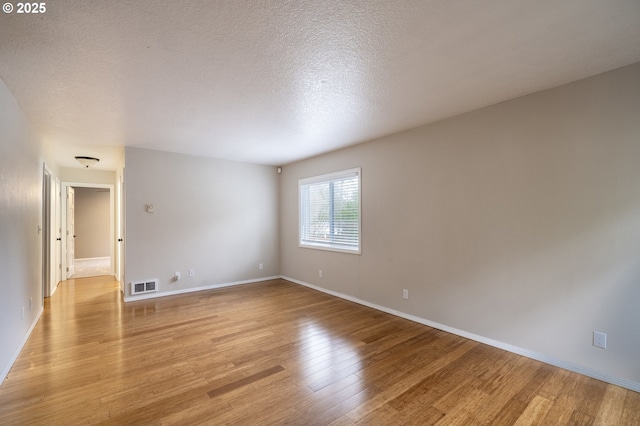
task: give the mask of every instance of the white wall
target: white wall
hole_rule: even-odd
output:
[[[63,182],[90,184],[95,184],[116,185],[116,172],[109,170],[102,170],[77,167],[79,168],[59,168],[60,178]]]
[[[37,227],[42,225],[42,195],[43,161],[40,144],[34,136],[23,112],[2,81],[0,81],[0,270],[3,274],[0,283],[0,384],[5,377],[27,336],[42,310],[42,239]],[[24,306],[24,319],[21,315]]]
[[[274,167],[263,166],[127,147],[125,154],[126,179],[125,198],[126,222],[126,246],[125,297],[130,295],[129,282],[159,278],[159,293],[178,292],[211,286],[275,276],[279,274],[278,175]],[[175,271],[181,271],[181,281],[171,281]],[[154,213],[148,213],[145,209],[146,204],[154,204]],[[188,277],[188,269],[195,269],[196,276]],[[260,262],[265,269],[257,269]]]
[[[625,381],[640,390],[640,63],[628,67],[382,139],[286,166],[281,181],[281,272],[284,276],[485,338]],[[297,179],[362,166],[362,256],[298,248]],[[592,347],[592,330],[608,333],[608,349]],[[401,299],[402,288],[409,289],[410,300]]]
[[[78,187],[75,190],[75,233],[76,237],[74,247],[76,259],[87,258],[107,257],[111,256],[112,248],[110,244],[111,240],[110,229],[111,225],[110,194],[108,189],[102,188]]]

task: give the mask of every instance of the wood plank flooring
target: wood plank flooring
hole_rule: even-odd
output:
[[[301,425],[466,424],[640,424],[640,394],[630,391],[352,303],[281,280],[123,304],[116,283],[105,276],[65,281],[46,304],[45,311],[0,390],[0,424],[32,425],[105,424],[297,424]]]

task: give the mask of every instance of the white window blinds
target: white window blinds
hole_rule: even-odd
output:
[[[299,193],[300,217],[299,221],[300,233],[300,246],[340,251],[360,253],[360,168],[299,180]]]

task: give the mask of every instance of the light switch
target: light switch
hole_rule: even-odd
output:
[[[153,204],[146,204],[146,211],[149,213],[153,213],[154,209],[154,208]]]

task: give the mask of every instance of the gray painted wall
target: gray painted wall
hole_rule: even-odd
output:
[[[125,296],[130,295],[129,282],[159,278],[159,292],[177,291],[279,275],[278,175],[275,168],[271,167],[127,147],[125,154],[126,180],[125,188],[126,228],[126,251]],[[181,281],[171,280],[175,271],[181,271]],[[153,203],[154,213],[148,213],[144,207]],[[188,269],[195,269],[195,277],[188,277]],[[263,264],[263,270],[258,269],[259,263]]]
[[[588,79],[507,102],[406,132],[283,167],[281,186],[281,273],[285,276],[346,295],[616,377],[640,383],[640,155],[640,63]],[[362,256],[298,248],[298,212],[297,179],[362,166]],[[608,333],[608,348],[604,350],[592,346],[592,330]],[[409,289],[410,300],[402,300],[402,288]]]
[[[42,310],[42,239],[37,227],[42,225],[42,195],[43,161],[40,144],[36,139],[21,109],[2,81],[0,81],[0,269],[2,276],[0,283],[0,366],[1,370],[0,383],[4,378],[28,331]],[[24,319],[21,313],[24,306]]]
[[[80,259],[86,258],[107,257],[111,256],[110,235],[110,194],[108,189],[100,188],[75,187],[75,232],[76,236],[75,243],[75,258]]]

